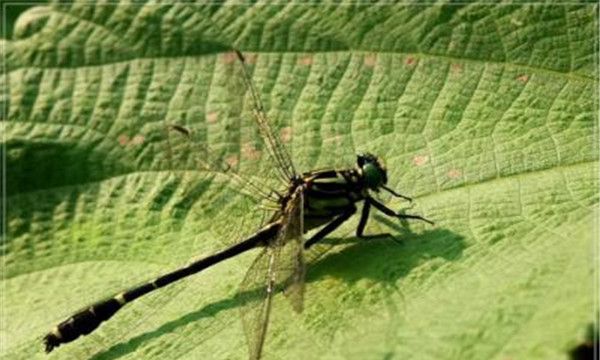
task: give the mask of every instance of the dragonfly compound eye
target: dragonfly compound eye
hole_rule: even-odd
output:
[[[387,178],[384,170],[375,163],[369,162],[362,166],[364,177],[365,182],[368,187],[372,189],[375,189],[385,184],[387,180]]]

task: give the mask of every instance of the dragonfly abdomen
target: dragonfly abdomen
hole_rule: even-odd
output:
[[[87,335],[97,328],[100,324],[111,317],[124,305],[126,300],[115,297],[110,299],[101,301],[92,305],[85,309],[80,311],[58,325],[44,337],[46,352],[50,352],[54,348],[59,346],[60,344],[72,341],[83,335]]]
[[[215,254],[201,259],[181,268],[163,275],[153,280],[131,288],[120,293],[111,298],[97,302],[73,315],[56,326],[44,337],[45,349],[48,353],[62,344],[68,343],[84,335],[88,335],[118,312],[125,304],[129,303],[146,294],[186,277],[197,273],[211,266],[256,247],[265,246],[279,231],[280,223],[273,221],[251,236],[231,247]]]

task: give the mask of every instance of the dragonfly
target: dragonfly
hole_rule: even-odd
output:
[[[59,346],[69,343],[94,331],[128,304],[146,295],[236,256],[256,248],[262,249],[249,268],[240,287],[240,292],[258,291],[258,297],[246,305],[241,317],[251,360],[260,359],[263,351],[274,296],[280,289],[289,300],[294,311],[301,312],[304,306],[304,297],[306,268],[305,251],[322,240],[357,213],[358,205],[362,202],[362,208],[355,232],[357,239],[367,239],[392,236],[386,233],[366,235],[365,230],[372,208],[391,218],[422,221],[433,225],[433,222],[419,215],[412,215],[394,211],[373,196],[383,190],[393,196],[409,201],[413,200],[387,186],[387,170],[382,160],[372,153],[358,153],[354,167],[340,169],[332,168],[298,173],[289,154],[272,127],[259,94],[251,78],[246,59],[240,51],[234,50],[236,60],[240,65],[245,91],[249,96],[254,120],[276,174],[283,184],[282,189],[269,191],[252,181],[230,172],[230,166],[203,156],[199,156],[202,168],[229,174],[236,180],[249,186],[250,190],[259,192],[276,207],[270,219],[253,234],[225,249],[144,283],[125,290],[88,306],[76,312],[50,330],[43,338],[45,351],[49,353]],[[191,138],[191,130],[181,125],[169,125],[167,131],[181,137]],[[308,238],[304,237],[311,229],[316,231]]]

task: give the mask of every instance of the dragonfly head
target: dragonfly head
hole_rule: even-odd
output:
[[[368,153],[359,153],[357,156],[357,163],[358,167],[362,170],[363,178],[368,188],[375,191],[378,191],[380,187],[384,186],[387,182],[387,171],[382,161],[376,156],[372,154]]]

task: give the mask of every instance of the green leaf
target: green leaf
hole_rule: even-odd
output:
[[[94,5],[79,3],[35,6],[21,13],[2,44],[5,75],[2,79],[3,136],[6,165],[6,235],[2,243],[1,358],[6,359],[79,359],[94,353],[97,359],[222,359],[248,357],[238,311],[237,287],[256,252],[247,253],[130,305],[94,333],[44,355],[40,337],[74,311],[105,296],[223,248],[255,230],[255,224],[240,222],[248,202],[228,190],[221,177],[174,168],[165,158],[165,123],[203,125],[206,143],[233,155],[245,172],[268,165],[252,121],[238,112],[241,99],[228,92],[226,70],[232,45],[242,50],[253,64],[253,77],[276,129],[291,150],[298,169],[306,170],[352,162],[356,151],[371,151],[386,159],[391,187],[415,198],[415,206],[406,212],[422,214],[436,222],[435,228],[416,222],[400,224],[379,215],[370,221],[368,232],[391,232],[398,242],[387,240],[364,242],[352,237],[355,218],[317,249],[308,268],[305,311],[298,316],[285,302],[276,301],[263,358],[378,359],[533,359],[566,358],[569,350],[584,339],[587,325],[593,321],[598,205],[597,73],[598,11],[596,4],[411,5],[323,4],[276,5],[108,3]],[[384,198],[395,209],[406,203]]]

